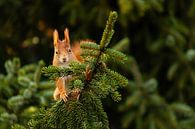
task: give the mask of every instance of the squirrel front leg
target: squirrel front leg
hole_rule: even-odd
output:
[[[58,80],[57,78],[56,84],[56,88],[53,95],[55,100],[63,99],[64,102],[66,102],[68,97],[68,91],[64,88],[66,87],[65,83],[65,79],[63,78],[59,78]]]

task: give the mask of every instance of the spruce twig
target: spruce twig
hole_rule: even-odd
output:
[[[116,11],[114,11],[110,13],[106,26],[102,36],[102,38],[100,42],[100,46],[101,50],[105,50],[103,49],[108,46],[112,37],[114,33],[114,28],[113,30],[114,24],[115,23],[118,16]]]
[[[97,54],[97,60],[96,58],[95,62],[93,62],[94,69],[91,70],[91,77],[92,79],[95,73],[96,73],[97,69],[96,69],[98,65],[100,62],[101,55],[102,55],[105,50],[105,49],[109,44],[112,37],[114,33],[114,28],[113,30],[114,24],[115,23],[118,16],[117,12],[115,11],[112,12],[111,11],[105,28],[103,33],[102,38],[100,42],[100,51],[98,56]],[[88,81],[88,85],[91,80],[90,78]]]

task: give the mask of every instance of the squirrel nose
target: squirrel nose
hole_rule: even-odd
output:
[[[63,62],[66,62],[66,58],[63,58]]]

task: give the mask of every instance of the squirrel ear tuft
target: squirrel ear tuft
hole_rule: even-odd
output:
[[[65,28],[64,33],[64,37],[65,45],[68,47],[70,47],[70,43],[69,32],[68,28]]]
[[[58,42],[59,38],[58,31],[55,29],[53,33],[53,40],[54,46],[56,46]]]

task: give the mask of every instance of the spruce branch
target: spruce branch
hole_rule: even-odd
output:
[[[124,87],[128,85],[128,81],[125,77],[121,75],[116,72],[109,69],[105,69],[105,71],[107,75],[109,78],[114,80],[115,81],[115,85],[116,84],[119,86],[124,86]]]
[[[41,72],[40,72],[42,68],[45,64],[44,61],[41,60],[40,62],[39,60],[38,67],[35,72],[34,76],[34,80],[37,86],[38,84],[39,86],[39,82],[41,77]]]
[[[114,60],[114,61],[123,63],[127,60],[127,56],[120,52],[116,50],[112,49],[106,49],[105,52],[105,54],[107,54],[109,59]]]
[[[117,101],[121,100],[121,96],[119,92],[118,93],[118,88],[126,86],[128,84],[128,80],[124,77],[116,72],[108,69],[105,63],[107,59],[114,59],[119,62],[123,62],[127,59],[125,55],[115,50],[109,49],[107,47],[114,33],[113,27],[117,17],[117,12],[111,12],[109,17],[107,23],[106,27],[99,45],[93,42],[89,41],[81,41],[81,47],[82,51],[81,55],[83,58],[83,62],[71,62],[67,68],[61,67],[49,66],[42,69],[43,74],[51,79],[54,79],[60,77],[67,76],[71,75],[71,81],[67,85],[70,90],[68,96],[68,100],[65,104],[62,100],[57,103],[46,111],[44,111],[36,115],[35,118],[28,124],[35,128],[39,127],[43,128],[60,129],[64,128],[71,129],[86,129],[91,128],[108,129],[109,125],[107,116],[103,109],[101,99],[106,97],[110,94],[113,100]],[[75,99],[75,93],[80,96],[79,99]],[[107,56],[109,58],[103,58]]]
[[[105,28],[102,36],[102,39],[101,39],[99,47],[96,48],[100,48],[100,50],[98,54],[97,56],[96,54],[96,59],[91,62],[91,65],[90,63],[92,70],[91,68],[92,78],[95,73],[96,73],[97,69],[96,69],[101,62],[101,57],[105,54],[103,53],[106,48],[110,42],[111,39],[114,33],[114,28],[113,30],[114,24],[115,23],[118,16],[117,12],[115,11],[112,12],[111,11]],[[91,80],[87,81],[90,82],[90,81]]]
[[[53,66],[51,65],[47,67],[43,67],[42,69],[42,73],[46,76],[50,78],[50,79],[54,79],[58,77],[62,77],[70,75],[80,75],[84,73],[85,72],[81,72],[84,71],[86,66],[84,65],[86,64],[82,64],[77,62],[71,62],[69,65],[69,67],[59,67]]]
[[[111,39],[114,33],[114,28],[113,30],[114,24],[115,23],[118,16],[117,12],[115,11],[112,12],[111,11],[106,25],[106,26],[102,36],[102,38],[100,42],[100,49],[102,50],[109,45]]]
[[[69,75],[73,74],[73,71],[69,68],[59,67],[53,66],[49,66],[47,67],[43,67],[42,69],[42,73],[46,76],[51,78],[49,79],[54,79],[58,77],[68,76]]]
[[[81,48],[84,49],[94,50],[98,50],[99,51],[100,50],[100,46],[93,42],[86,41],[82,41],[80,45]]]
[[[43,67],[44,63],[45,62],[41,61],[37,64],[31,64],[23,66],[20,65],[20,59],[18,58],[14,58],[13,60],[9,60],[5,62],[5,66],[7,70],[7,74],[0,74],[0,95],[1,93],[0,107],[1,111],[0,112],[0,128],[6,128],[21,129],[25,127],[28,120],[30,120],[32,115],[33,114],[38,111],[38,107],[42,106],[43,105],[48,105],[48,102],[52,99],[50,99],[52,94],[53,88],[53,84],[48,81],[42,81],[40,76],[41,72],[41,68]],[[19,124],[23,124],[24,125],[19,125]]]

